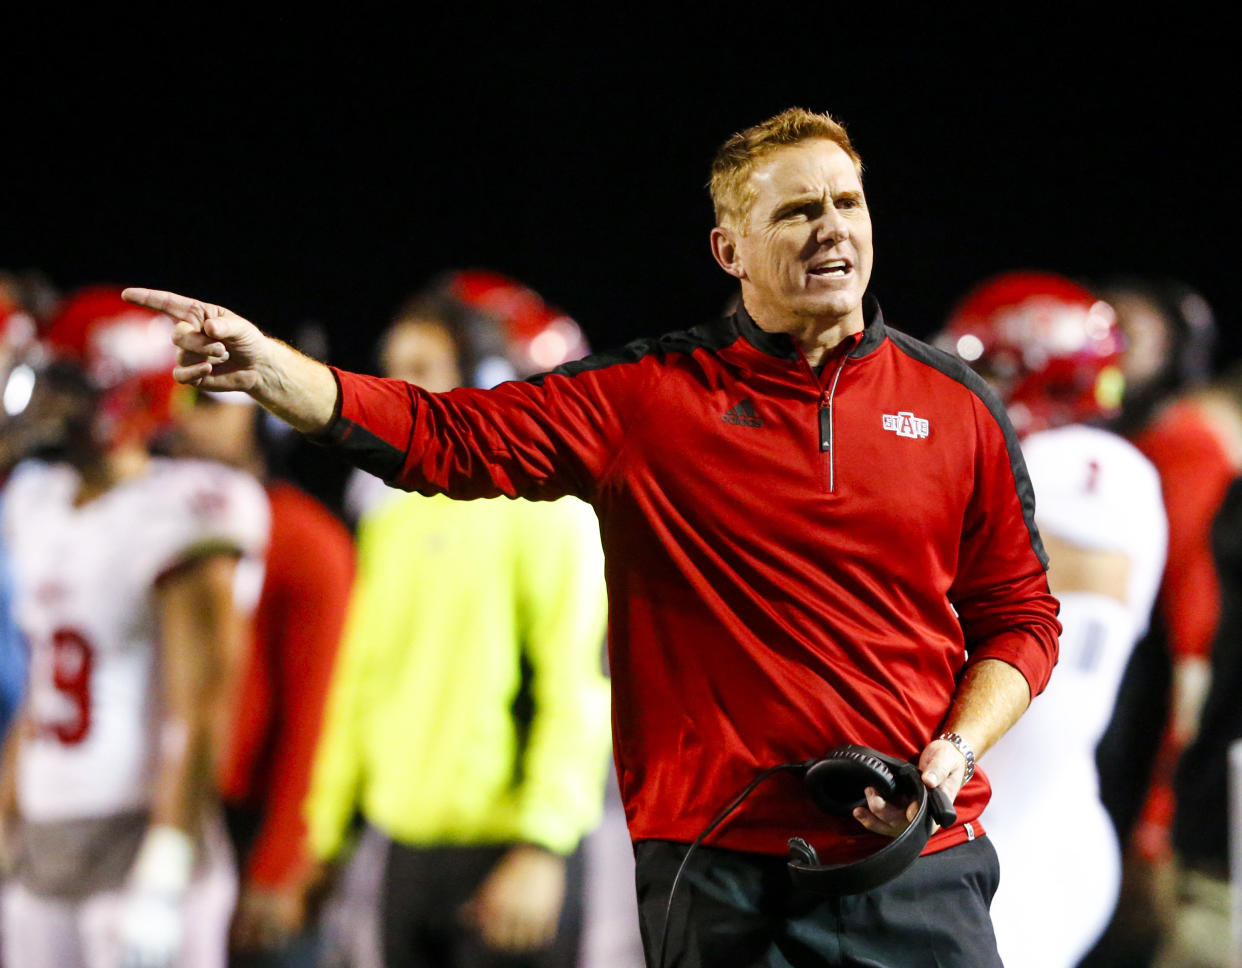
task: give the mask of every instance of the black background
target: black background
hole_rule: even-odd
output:
[[[731,288],[707,252],[711,210],[704,184],[713,150],[729,133],[796,103],[845,120],[864,159],[877,243],[873,284],[892,325],[927,336],[968,286],[996,270],[1035,266],[1089,279],[1120,272],[1177,277],[1200,289],[1214,306],[1223,329],[1222,362],[1242,350],[1231,326],[1242,297],[1232,236],[1238,213],[1235,88],[1229,56],[1208,53],[1207,36],[1190,37],[1162,22],[1116,23],[1090,33],[1041,14],[961,26],[881,10],[866,23],[846,22],[823,6],[774,23],[756,8],[713,8],[705,23],[672,26],[666,12],[599,21],[532,6],[499,18],[481,11],[404,11],[418,23],[360,19],[336,9],[331,20],[77,22],[12,33],[7,59],[0,267],[44,269],[63,288],[101,280],[173,289],[230,306],[282,336],[313,320],[327,328],[334,363],[367,368],[373,339],[401,297],[447,267],[489,266],[522,278],[580,321],[597,348],[699,321],[718,310]]]

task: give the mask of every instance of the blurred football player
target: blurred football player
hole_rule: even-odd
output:
[[[3,527],[15,580],[17,619],[32,651],[27,697],[5,749],[4,846],[14,871],[2,904],[6,964],[23,968],[216,968],[223,965],[235,884],[231,858],[213,809],[213,762],[227,670],[238,640],[239,612],[256,594],[269,517],[263,491],[250,478],[218,465],[152,457],[150,441],[167,424],[181,392],[168,377],[170,319],[123,303],[115,289],[97,286],[70,297],[43,338],[28,402],[15,419],[14,436],[34,459],[18,464],[6,487]]]
[[[1061,604],[1061,654],[1048,689],[987,755],[987,768],[995,793],[984,819],[1001,859],[1004,875],[991,909],[1001,955],[1007,968],[1073,968],[1103,931],[1116,902],[1120,880],[1120,847],[1100,797],[1094,750],[1107,724],[1130,653],[1147,626],[1165,562],[1167,527],[1157,472],[1132,444],[1094,424],[1116,413],[1120,402],[1122,337],[1112,308],[1076,283],[1052,274],[1020,271],[983,282],[958,305],[936,343],[978,370],[1000,395],[1018,432],[1036,497],[1036,521],[1050,558],[1049,585]]]

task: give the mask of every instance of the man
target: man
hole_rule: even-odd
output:
[[[235,892],[232,862],[216,816],[212,767],[219,740],[227,669],[235,649],[239,593],[257,596],[257,579],[245,593],[246,576],[256,578],[268,525],[266,500],[255,482],[224,467],[152,457],[149,444],[169,420],[179,388],[168,378],[170,319],[123,303],[117,290],[99,286],[74,295],[53,321],[43,349],[53,362],[39,369],[29,406],[32,434],[17,433],[47,459],[18,465],[6,487],[3,527],[15,577],[18,621],[31,650],[31,672],[23,711],[5,746],[4,839],[15,874],[4,895],[5,963],[24,968],[224,967],[227,927]]]
[[[864,298],[872,266],[872,233],[858,158],[844,129],[829,117],[794,109],[728,139],[713,164],[713,257],[741,286],[743,307],[729,319],[596,356],[527,382],[433,396],[409,385],[341,373],[296,354],[227,310],[171,294],[132,289],[127,298],[177,315],[180,381],[244,390],[304,432],[324,435],[357,461],[403,486],[465,498],[505,494],[545,499],[571,492],[593,503],[600,518],[609,592],[615,753],[637,859],[640,907],[649,959],[682,965],[814,964],[999,965],[986,908],[998,873],[979,821],[990,788],[972,764],[1019,716],[1052,672],[1058,629],[1021,456],[998,401],[966,366],[886,327],[876,302]],[[850,860],[908,827],[917,805],[885,802],[873,788],[850,820],[822,814],[790,774],[776,775],[737,810],[687,872],[664,938],[672,882],[689,844],[764,767],[812,758],[843,742],[865,744],[918,763],[924,784],[956,801],[958,822],[934,835],[927,855],[892,883],[852,898],[828,899],[793,891],[783,869],[787,839],[801,832],[832,861]],[[913,897],[937,897],[925,911]]]
[[[1175,860],[1176,903],[1167,932],[1154,963],[1157,968],[1224,968],[1237,962],[1242,926],[1236,915],[1236,877],[1231,885],[1230,868],[1236,861],[1242,829],[1242,814],[1237,807],[1234,749],[1242,739],[1242,541],[1242,476],[1231,484],[1212,525],[1212,542],[1222,594],[1219,629],[1211,650],[1210,680],[1197,729],[1180,758],[1175,777],[1176,806],[1171,833]],[[1242,405],[1242,369],[1235,364],[1215,384],[1220,389],[1229,388]]]
[[[1168,757],[1176,762],[1161,817],[1150,805],[1158,801],[1154,789],[1137,832],[1139,850],[1146,850],[1158,886],[1167,889],[1154,897],[1166,931],[1153,963],[1161,968],[1225,965],[1237,956],[1227,932],[1231,892],[1226,850],[1231,839],[1226,777],[1229,744],[1239,737],[1237,647],[1239,622],[1236,524],[1239,518],[1238,479],[1242,472],[1242,366],[1235,364],[1207,385],[1178,394],[1135,441],[1160,471],[1170,527],[1169,563],[1161,590],[1160,607],[1169,630],[1169,647],[1173,665],[1171,707],[1164,748],[1157,760],[1157,782]],[[1163,856],[1156,851],[1158,831],[1164,835]]]
[[[271,513],[270,539],[264,565],[262,588],[244,655],[230,690],[228,739],[220,757],[218,775],[229,832],[242,869],[239,897],[233,921],[231,968],[305,968],[315,963],[314,929],[305,925],[304,897],[313,866],[302,811],[328,687],[344,621],[353,575],[353,541],[347,529],[327,508],[296,487],[269,474],[278,447],[266,422],[271,420],[247,395],[199,393],[196,402],[179,413],[172,451],[178,455],[215,460],[245,472],[263,482]]]
[[[1005,874],[991,909],[1005,968],[1074,968],[1104,931],[1116,903],[1121,879],[1121,849],[1099,792],[1095,751],[1112,713],[1123,674],[1136,643],[1146,630],[1164,566],[1168,531],[1157,471],[1132,444],[1094,424],[1116,415],[1121,398],[1122,335],[1111,307],[1077,284],[1048,272],[1011,272],[979,284],[955,309],[937,344],[956,354],[994,384],[1017,428],[1038,501],[1036,519],[1050,557],[1049,582],[1061,605],[1060,667],[1055,678],[1027,715],[996,744],[987,761],[995,795],[987,819]],[[1050,743],[1058,754],[1044,755]]]

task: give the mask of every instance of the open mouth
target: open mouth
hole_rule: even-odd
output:
[[[852,267],[848,261],[842,259],[840,260],[832,260],[821,265],[810,269],[809,274],[821,277],[843,277],[851,273]]]

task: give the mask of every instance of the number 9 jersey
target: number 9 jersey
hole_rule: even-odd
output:
[[[251,611],[258,597],[269,524],[267,498],[258,482],[239,472],[208,462],[154,458],[146,475],[122,483],[86,504],[74,506],[81,479],[70,465],[29,462],[17,468],[6,489],[3,530],[14,573],[17,621],[32,650],[27,705],[32,730],[23,741],[18,768],[18,805],[24,820],[37,823],[112,815],[149,806],[160,737],[159,630],[153,590],[161,577],[204,554],[225,552],[241,555],[235,583],[235,604],[241,612]]]

